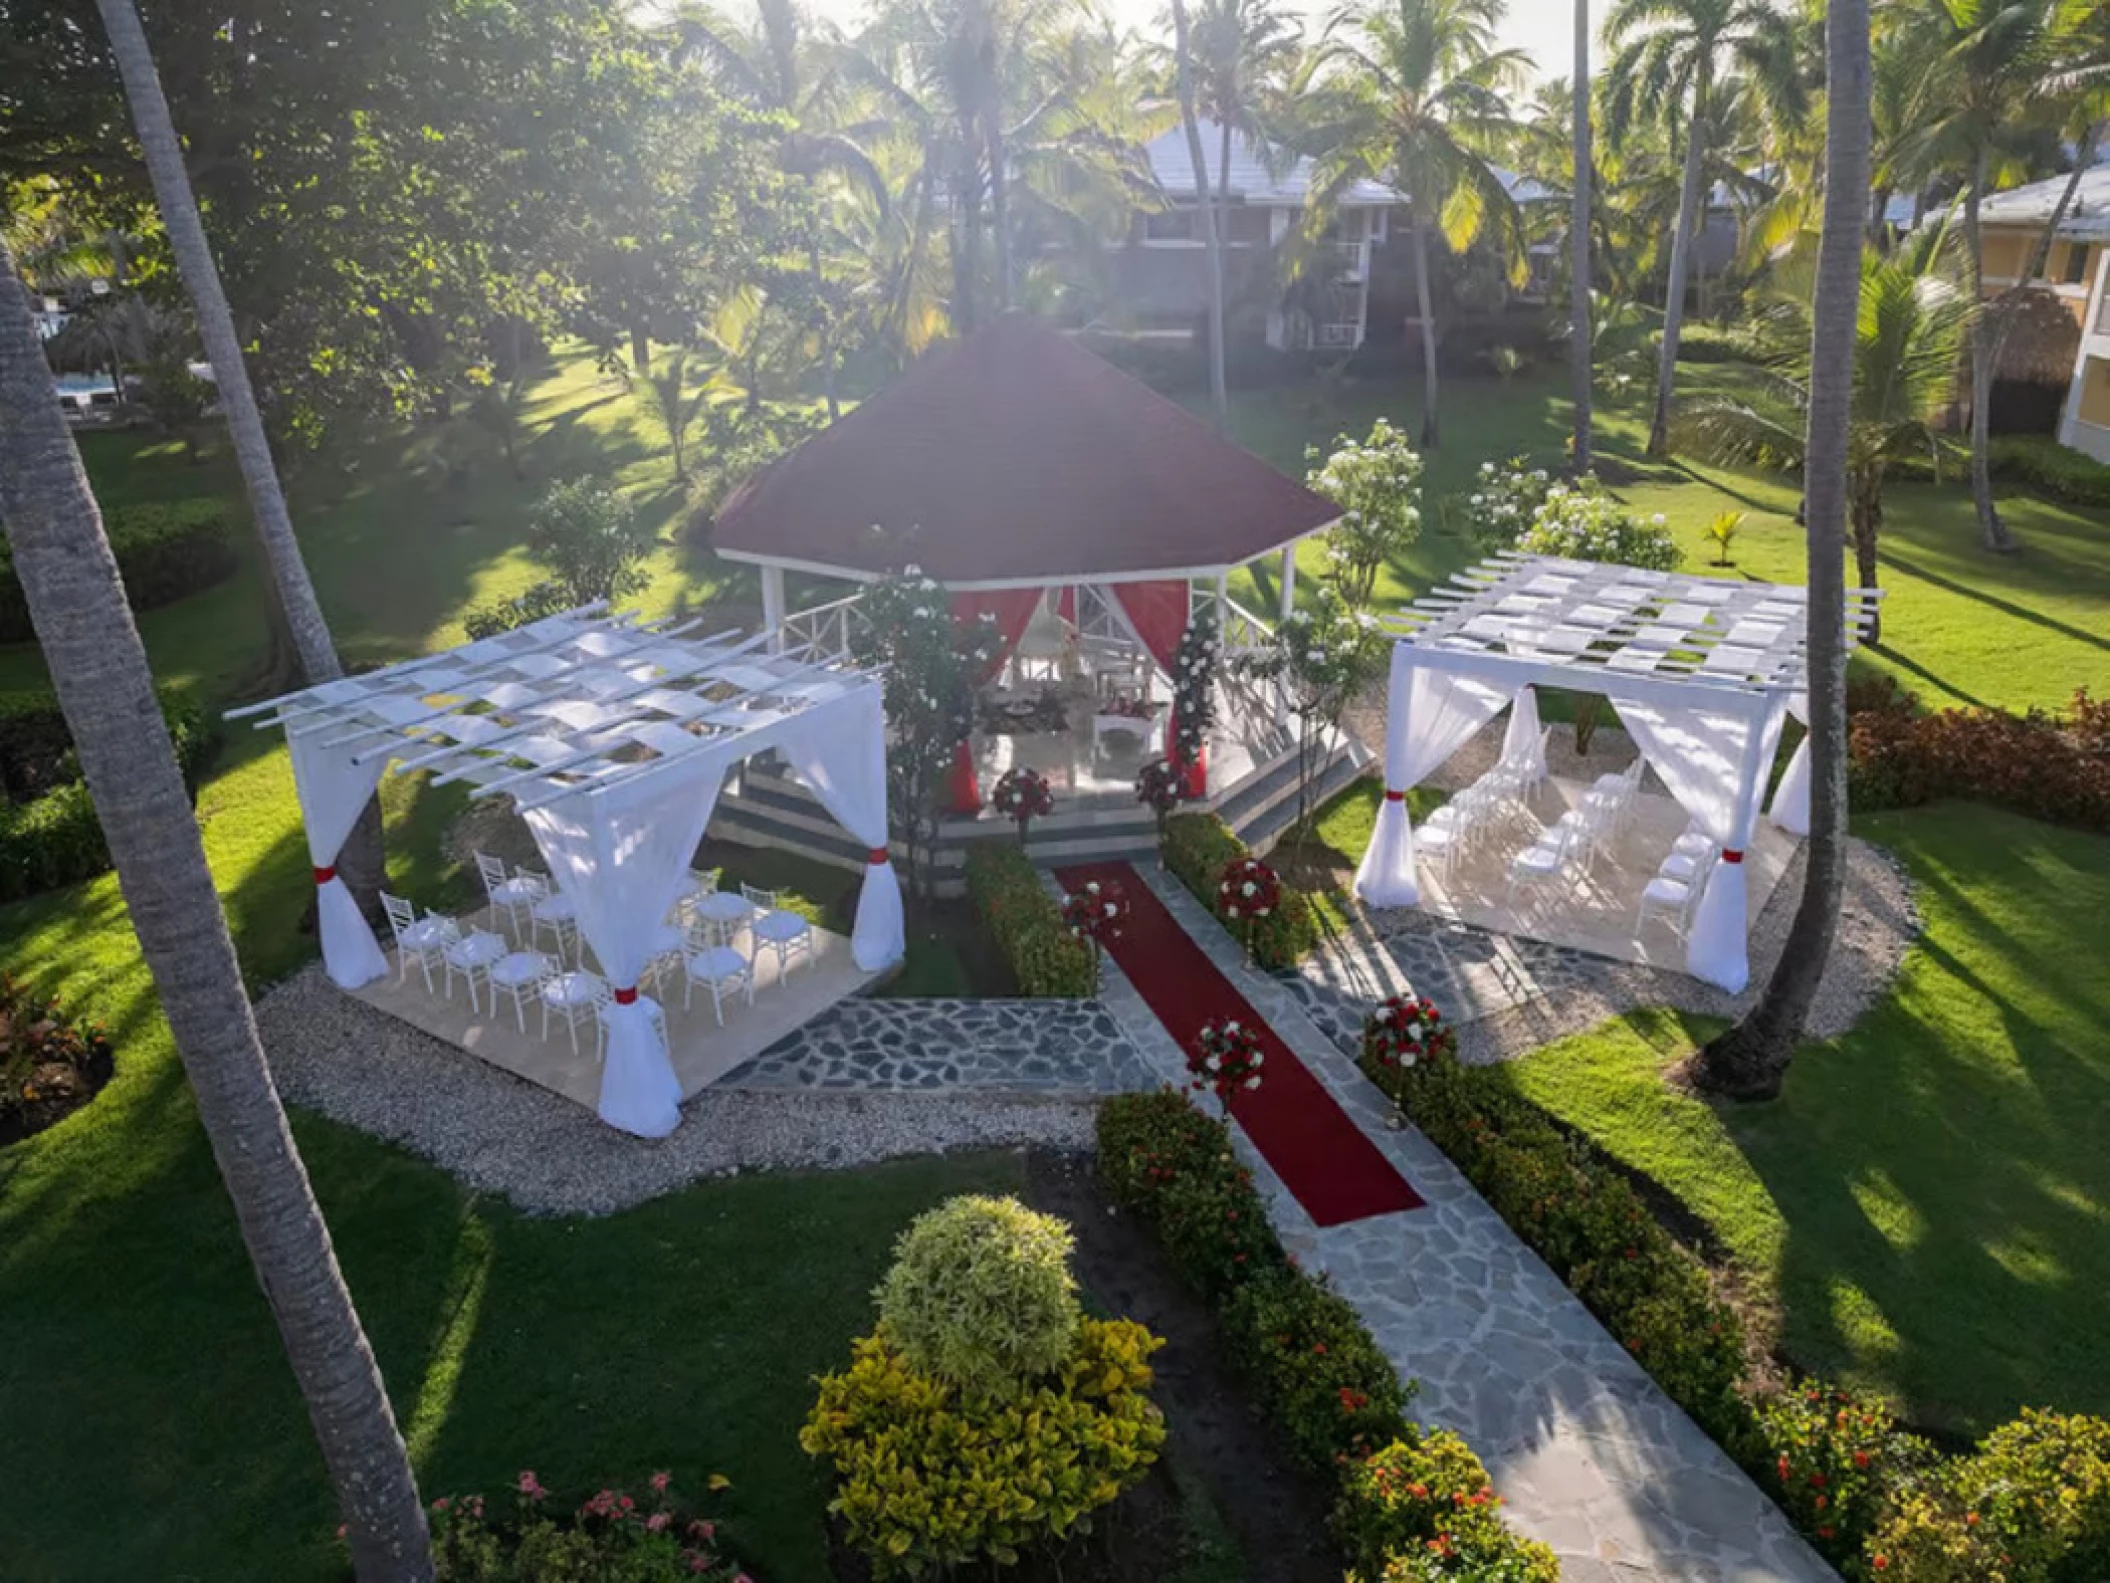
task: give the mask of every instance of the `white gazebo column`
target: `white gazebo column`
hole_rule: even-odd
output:
[[[1293,543],[1283,549],[1280,580],[1279,617],[1286,620],[1294,609],[1297,560],[1297,545]]]
[[[765,563],[760,569],[760,580],[764,622],[768,651],[773,654],[782,653],[784,645],[783,623],[786,617],[786,594],[783,567]]]
[[[1748,986],[1748,883],[1744,870],[1746,852],[1754,835],[1767,775],[1779,737],[1786,700],[1761,698],[1749,723],[1737,764],[1729,827],[1718,858],[1707,877],[1692,918],[1687,941],[1687,970],[1695,977],[1736,995]]]

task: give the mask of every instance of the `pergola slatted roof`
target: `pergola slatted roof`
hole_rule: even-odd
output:
[[[1619,565],[1506,552],[1455,575],[1389,618],[1406,629],[1400,638],[1441,669],[1450,655],[1485,663],[1515,660],[1519,669],[1566,672],[1558,680],[1590,691],[1594,671],[1601,687],[1753,695],[1801,692],[1807,686],[1806,588],[1649,571]],[[1849,589],[1846,596],[1849,646],[1866,630],[1881,591]]]
[[[876,674],[836,662],[763,651],[767,636],[689,636],[702,622],[644,622],[590,605],[434,655],[326,683],[230,712],[229,718],[257,717],[257,728],[280,727],[361,763],[391,759],[398,770],[432,770],[436,784],[467,782],[477,796],[512,795],[522,810],[636,781],[697,752],[724,749],[728,760],[768,745],[756,737],[801,712],[874,682]]]

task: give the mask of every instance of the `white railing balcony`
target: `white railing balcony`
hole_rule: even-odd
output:
[[[815,660],[844,658],[850,654],[852,635],[863,630],[868,623],[860,607],[863,595],[859,593],[785,616],[779,628],[780,646],[785,653],[805,655]]]

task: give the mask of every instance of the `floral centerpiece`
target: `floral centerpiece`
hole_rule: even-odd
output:
[[[1256,927],[1275,914],[1281,903],[1282,889],[1279,877],[1272,867],[1260,859],[1249,855],[1232,860],[1227,864],[1219,881],[1216,906],[1219,916],[1237,932],[1245,942],[1249,957],[1252,953]]]
[[[1101,703],[1098,707],[1099,715],[1147,721],[1155,718],[1161,705],[1151,699],[1116,696]]]
[[[1361,1067],[1401,1112],[1402,1092],[1408,1073],[1420,1067],[1455,1057],[1458,1036],[1427,997],[1393,996],[1374,1006],[1364,1021]]]
[[[1161,757],[1146,762],[1139,771],[1136,783],[1137,801],[1152,810],[1156,823],[1161,866],[1167,819],[1185,796],[1183,778],[1168,760]]]
[[[1168,753],[1183,778],[1186,795],[1198,798],[1206,795],[1206,736],[1215,719],[1214,685],[1221,651],[1214,608],[1206,603],[1193,611],[1180,639],[1174,662],[1172,716],[1169,730]]]
[[[1221,1104],[1227,1105],[1233,1093],[1257,1090],[1261,1087],[1264,1056],[1258,1029],[1235,1018],[1204,1022],[1186,1054],[1191,1086],[1196,1092],[1213,1092]]]
[[[1104,945],[1119,936],[1131,908],[1124,889],[1116,883],[1091,880],[1079,890],[1065,895],[1062,905],[1063,921],[1074,937],[1089,942],[1093,951],[1095,971]]]
[[[1030,820],[1051,813],[1054,801],[1052,790],[1044,776],[1030,767],[1018,766],[1005,772],[996,784],[991,797],[991,807],[1017,824],[1021,846],[1025,843]]]

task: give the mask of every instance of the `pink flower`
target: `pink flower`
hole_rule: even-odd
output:
[[[667,1512],[658,1512],[647,1518],[645,1525],[648,1531],[656,1533],[666,1530],[672,1520]]]
[[[662,1471],[653,1473],[650,1480],[650,1486],[654,1492],[664,1494],[671,1482],[671,1476],[669,1472]]]
[[[538,1501],[546,1497],[548,1492],[540,1483],[532,1470],[523,1470],[519,1476],[517,1487],[520,1492],[532,1500]]]

